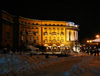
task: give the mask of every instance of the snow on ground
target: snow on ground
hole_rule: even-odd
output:
[[[74,65],[67,71],[63,74],[60,76],[100,76],[100,57],[95,57],[91,56],[86,59],[81,61],[81,62]]]
[[[70,64],[70,68],[67,70],[63,72],[62,70],[61,73],[59,73],[57,72],[60,72],[61,71],[56,69],[57,71],[55,72],[57,73],[51,74],[55,76],[54,74],[58,73],[59,75],[57,76],[100,76],[100,58],[99,56],[95,57],[97,56],[88,56],[84,54],[80,54],[79,56],[79,54],[71,56],[72,57],[60,57],[52,56],[49,58],[45,58],[45,56],[43,55],[34,55],[30,57],[31,56],[23,55],[18,55],[12,54],[14,55],[7,54],[9,55],[0,55],[0,76],[3,75],[7,75],[13,73],[16,75],[17,74],[19,76],[23,76],[23,75],[27,74],[26,76],[31,73],[31,76],[35,75],[37,76],[38,73],[38,76],[50,76],[50,72],[54,72],[52,68],[54,67],[54,69],[56,68],[60,69],[58,68],[64,69],[69,67],[63,67],[63,66],[67,65],[65,66],[69,66]],[[47,66],[47,70],[46,68],[47,71],[43,70],[45,69],[45,66]],[[51,69],[48,67],[52,67]],[[73,66],[72,64],[73,61]],[[60,66],[61,66],[61,67],[57,67]],[[24,72],[25,74],[23,74]],[[55,66],[56,65],[58,66]]]
[[[52,57],[48,59],[45,58],[45,56],[34,56],[30,57],[28,56],[14,55],[3,55],[5,56],[1,56],[0,59],[0,74],[6,74],[12,71],[17,73],[18,72],[23,72],[32,71],[34,67],[35,68],[38,68],[39,66],[44,64],[47,65],[48,63],[57,61],[59,58],[55,57]]]

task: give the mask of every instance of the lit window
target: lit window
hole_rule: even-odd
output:
[[[63,32],[63,28],[61,28],[61,32]]]
[[[59,34],[59,28],[57,28],[57,34]]]
[[[59,37],[58,36],[57,41],[59,41]]]
[[[47,37],[45,37],[45,40],[47,40]]]
[[[49,37],[49,40],[51,40],[51,37]]]
[[[47,32],[47,28],[43,28],[45,29],[45,32]]]
[[[49,34],[51,34],[51,28],[49,28]]]
[[[53,28],[53,32],[55,32],[55,28]]]
[[[46,36],[44,42],[48,42],[47,38]]]
[[[64,40],[62,36],[61,38],[61,42],[64,42]]]
[[[36,32],[38,32],[38,27],[36,27]]]

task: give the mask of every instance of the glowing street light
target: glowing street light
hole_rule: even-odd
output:
[[[100,36],[98,35],[96,35],[96,38],[100,38]]]
[[[91,41],[87,40],[87,44],[88,43]]]
[[[87,40],[87,43],[92,43],[92,40]]]

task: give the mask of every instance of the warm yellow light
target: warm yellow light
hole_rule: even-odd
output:
[[[96,35],[96,38],[100,38],[100,36],[98,35]]]
[[[87,44],[88,43],[91,41],[87,40]]]
[[[91,40],[87,40],[87,43],[91,43],[93,41]]]
[[[91,43],[92,41],[93,40],[88,41]]]

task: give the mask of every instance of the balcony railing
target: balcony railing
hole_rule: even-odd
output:
[[[64,35],[64,32],[61,32],[61,35]]]
[[[44,35],[48,35],[48,33],[46,32],[44,32]]]
[[[28,32],[28,35],[32,35],[33,33],[32,32]]]
[[[52,35],[56,35],[56,32],[52,32]]]

